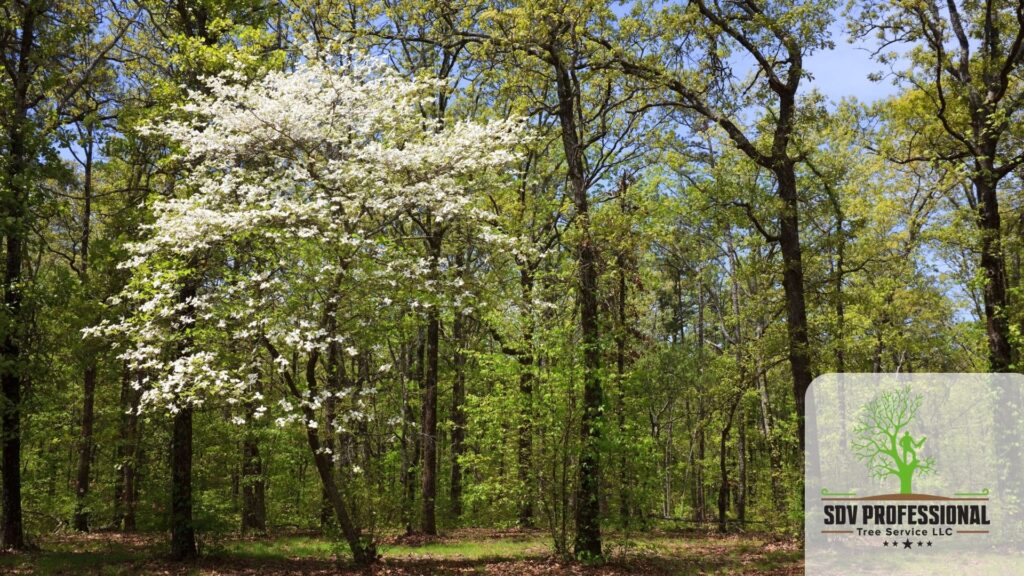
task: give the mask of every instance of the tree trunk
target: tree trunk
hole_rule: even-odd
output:
[[[326,389],[329,394],[324,403],[326,430],[323,446],[332,459],[332,463],[337,464],[340,458],[341,442],[336,439],[335,426],[337,418],[337,400],[334,395],[341,391],[345,377],[345,368],[344,361],[341,356],[340,344],[333,339],[328,346],[328,351]],[[334,526],[333,506],[325,489],[321,489],[320,529],[322,533],[329,533]],[[332,314],[325,314],[328,334],[334,334],[336,330],[336,320]]]
[[[517,510],[517,522],[520,527],[528,528],[534,525],[533,491],[531,482],[533,461],[533,414],[532,405],[534,371],[533,340],[533,321],[529,316],[532,312],[533,275],[526,262],[521,262],[520,267],[520,282],[523,314],[526,316],[522,347],[518,352],[517,359],[519,366],[519,388],[521,408],[517,425],[517,478],[523,491]]]
[[[171,444],[171,557],[175,560],[189,560],[197,557],[193,519],[192,482],[193,436],[193,406],[185,399],[178,398],[178,412],[174,413]],[[190,303],[197,294],[197,281],[193,278],[187,278],[179,294],[181,302],[185,304],[182,317],[191,316],[196,312]],[[192,338],[188,326],[179,322],[178,329],[184,331],[179,344],[179,354],[188,354],[192,344]]]
[[[243,534],[254,533],[266,533],[266,516],[265,483],[263,476],[263,466],[258,444],[255,438],[250,435],[243,441],[242,492],[242,530]]]
[[[416,492],[416,465],[420,460],[421,435],[415,430],[416,420],[411,400],[412,395],[407,388],[405,379],[403,379],[403,465],[401,476],[401,482],[403,486],[403,497],[402,518],[407,534],[412,534],[414,530],[414,507]],[[422,385],[425,355],[425,343],[421,332],[415,343],[416,355],[416,367],[411,378]]]
[[[466,419],[464,408],[466,394],[465,383],[465,371],[466,359],[464,349],[466,345],[465,338],[465,317],[461,312],[456,311],[453,326],[453,336],[456,348],[453,360],[455,372],[452,394],[452,429],[450,493],[452,517],[457,520],[462,516],[462,471],[459,459],[464,451],[464,446]]]
[[[662,505],[664,518],[670,518],[673,513],[673,499],[671,469],[673,462],[672,455],[673,431],[674,422],[670,418],[666,428],[666,435],[662,466],[664,471],[662,488],[663,494],[663,500]]]
[[[332,505],[336,519],[357,564],[369,564],[375,562],[378,558],[375,544],[371,538],[364,537],[358,527],[353,521],[344,498],[336,482],[335,473],[331,457],[322,448],[317,428],[306,425],[306,437],[323,489]],[[319,393],[316,381],[316,369],[319,358],[319,351],[313,351],[307,360],[305,374],[307,385],[307,392],[314,397]],[[297,399],[303,398],[304,394],[299,390],[294,377],[290,372],[283,372],[284,379],[293,397]],[[316,413],[308,403],[303,403],[301,408],[304,421],[312,423],[317,421]],[[280,358],[280,354],[270,341],[265,338],[262,341],[274,362]]]
[[[845,273],[845,257],[844,250],[841,246],[839,252],[836,267],[835,309],[836,315],[836,348],[835,352],[836,370],[839,374],[846,372],[845,359],[845,306],[843,289],[843,285]],[[846,242],[844,237],[840,242]]]
[[[426,364],[423,382],[422,431],[423,451],[421,494],[422,498],[421,530],[424,534],[436,535],[437,531],[435,514],[437,487],[437,400],[438,366],[440,320],[437,308],[435,305],[429,313],[427,326],[426,345]],[[440,251],[440,243],[438,239],[436,245],[432,245],[431,255],[435,263]]]
[[[576,252],[578,267],[578,299],[583,352],[583,411],[581,421],[581,443],[576,494],[576,501],[574,554],[580,559],[595,560],[602,557],[602,546],[600,522],[601,499],[600,488],[600,442],[603,423],[603,395],[600,374],[600,351],[598,316],[598,255],[590,230],[589,200],[585,169],[584,150],[579,141],[577,119],[578,88],[572,78],[560,48],[553,45],[548,48],[555,78],[561,134],[566,160],[569,189],[576,211],[576,221],[580,236]]]
[[[0,422],[0,434],[2,445],[2,525],[0,529],[0,550],[21,550],[26,548],[21,501],[21,437],[22,353],[20,340],[25,330],[21,309],[22,293],[23,236],[25,232],[25,204],[28,198],[25,181],[31,156],[25,131],[28,120],[28,107],[27,94],[29,78],[29,67],[36,39],[35,20],[37,14],[33,4],[28,4],[22,14],[20,41],[10,123],[8,127],[8,153],[6,161],[5,187],[8,189],[2,202],[6,248],[5,272],[3,281],[6,330],[0,348],[0,387],[3,393]]]
[[[767,387],[766,379],[763,373],[760,357],[755,368],[755,380],[758,389],[760,402],[761,429],[769,455],[769,474],[772,498],[775,512],[782,513],[785,507],[781,484],[781,456],[773,434],[773,426],[770,408],[770,402]]]
[[[97,371],[94,360],[90,360],[90,365],[86,367],[83,377],[83,408],[76,483],[76,506],[74,518],[74,529],[83,533],[89,530],[89,513],[86,502],[88,496],[93,449],[94,403]]]
[[[697,440],[697,450],[693,465],[693,505],[694,521],[700,523],[706,522],[707,517],[706,502],[703,478],[703,464],[706,453],[706,446],[704,426],[704,418],[703,407],[699,405],[698,409],[697,428],[696,432]]]
[[[93,454],[94,405],[97,371],[97,361],[90,345],[86,342],[86,365],[83,372],[83,397],[81,430],[76,487],[76,505],[73,523],[76,530],[83,532],[89,531],[89,514],[86,501],[88,496],[90,479],[90,471]],[[92,202],[93,132],[90,126],[83,148],[84,162],[84,184],[83,188],[84,198],[83,221],[81,240],[79,279],[85,289],[89,291],[88,280]]]
[[[119,471],[118,479],[115,489],[115,525],[125,532],[134,532],[136,528],[136,514],[138,490],[136,481],[139,455],[139,421],[138,410],[141,393],[133,388],[131,382],[132,375],[125,363],[123,370],[119,405],[122,411],[118,448],[117,448]]]
[[[615,338],[616,381],[618,397],[617,410],[617,425],[621,443],[621,454],[619,462],[619,514],[622,525],[628,529],[630,521],[630,487],[628,469],[628,458],[625,450],[627,433],[625,424],[626,414],[625,406],[626,402],[625,382],[627,345],[627,308],[626,303],[628,296],[626,277],[626,269],[628,265],[628,259],[624,247],[617,255],[616,261],[617,275],[617,304],[616,319],[617,323]],[[624,178],[620,185],[620,209],[624,215],[628,212],[626,201],[627,183]]]
[[[255,427],[255,405],[249,404],[247,408],[247,422],[242,445],[241,487],[242,495],[242,517],[241,530],[243,534],[255,533],[262,534],[266,532],[266,485],[264,474],[263,463],[258,441],[258,433]],[[330,436],[331,427],[327,427]]]
[[[20,285],[22,281],[22,242],[20,230],[8,230],[6,241],[6,265],[4,302],[11,322],[0,348],[0,361],[3,367],[2,386],[4,401],[2,423],[3,463],[3,523],[0,546],[4,549],[24,549],[26,545],[23,530],[21,499],[21,403],[22,381],[21,369],[22,357],[18,334],[21,330],[20,310],[22,298]],[[21,228],[20,220],[14,228]]]
[[[736,494],[736,505],[737,519],[741,524],[746,522],[746,501],[748,488],[747,465],[746,424],[746,413],[745,408],[741,407],[740,411],[738,435],[738,467],[739,485]]]
[[[173,419],[171,454],[171,472],[172,476],[171,497],[171,558],[175,560],[184,560],[193,559],[197,557],[192,511],[192,503],[193,409],[189,404],[180,407]]]
[[[986,280],[983,291],[984,310],[989,353],[989,371],[994,372],[1009,372],[1012,364],[1012,349],[1010,344],[1005,260],[1002,249],[1002,234],[996,187],[984,175],[974,180],[978,206],[977,222],[981,232],[981,252],[980,265]]]
[[[810,365],[807,316],[804,289],[804,278],[798,214],[798,200],[795,170],[792,162],[787,161],[775,171],[778,182],[778,194],[784,204],[779,219],[779,242],[783,260],[783,286],[787,315],[787,329],[790,367],[793,379],[793,390],[798,422],[798,442],[802,453],[805,445],[805,395],[813,378]]]
[[[323,489],[332,505],[336,518],[357,564],[370,564],[377,560],[376,548],[372,541],[363,537],[351,519],[341,493],[335,481],[334,470],[330,458],[321,449],[319,437],[316,429],[306,428],[307,443],[314,456],[314,462],[322,483]],[[314,421],[315,415],[312,410],[307,408],[304,414],[307,420]]]
[[[718,529],[721,534],[727,532],[727,515],[729,500],[729,482],[727,460],[727,444],[736,410],[743,395],[737,395],[737,397],[730,407],[727,418],[720,435],[719,457],[720,471],[720,481],[718,499]]]
[[[696,437],[697,452],[693,460],[693,506],[694,522],[703,523],[707,518],[706,500],[704,487],[703,474],[704,459],[706,455],[705,420],[704,398],[698,395],[697,400],[697,418],[694,433]],[[705,301],[703,285],[703,269],[699,269],[697,273],[697,311],[696,334],[699,381],[698,385],[703,383],[705,335]]]

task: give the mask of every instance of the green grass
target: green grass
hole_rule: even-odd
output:
[[[219,557],[224,556],[258,559],[304,558],[328,559],[336,555],[347,555],[348,549],[343,543],[335,542],[326,539],[303,536],[290,536],[270,539],[242,540],[230,541],[223,544],[214,544],[210,546],[209,554]]]
[[[494,540],[443,542],[427,544],[422,546],[382,546],[382,552],[385,556],[398,558],[432,556],[446,558],[473,560],[480,560],[497,558],[512,559],[521,559],[546,555],[550,553],[550,546],[546,540],[538,539],[527,540]]]
[[[551,548],[543,537],[521,540],[476,540],[442,541],[417,546],[399,545],[382,545],[379,552],[387,558],[417,558],[430,557],[469,560],[480,560],[497,558],[518,559],[547,555]],[[219,556],[258,559],[304,558],[328,559],[333,557],[348,558],[348,548],[344,542],[335,542],[317,537],[294,536],[266,539],[229,541],[214,547],[213,555]]]

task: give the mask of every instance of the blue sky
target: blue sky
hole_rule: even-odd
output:
[[[888,78],[875,83],[867,78],[870,73],[883,71],[883,67],[871,59],[869,46],[862,42],[849,43],[844,20],[838,16],[836,21],[830,29],[833,40],[836,45],[834,49],[816,53],[805,62],[805,66],[814,78],[810,85],[816,88],[836,102],[845,97],[855,97],[864,102],[871,102],[895,94],[896,89]]]

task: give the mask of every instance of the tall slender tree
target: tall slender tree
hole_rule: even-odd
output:
[[[964,189],[965,198],[972,211],[979,238],[979,266],[984,275],[983,299],[990,371],[1009,372],[1016,362],[1011,333],[1006,264],[999,194],[1000,184],[1024,162],[1024,152],[1013,132],[1020,119],[1024,92],[1015,78],[1024,70],[1024,2],[999,0],[968,2],[926,0],[909,4],[873,1],[851,5],[851,29],[857,37],[876,36],[883,47],[874,54],[911,93],[927,117],[912,116],[904,119],[921,136],[895,155],[898,161],[928,160],[966,168],[970,186]],[[902,48],[906,57],[895,61],[889,53],[895,48]]]

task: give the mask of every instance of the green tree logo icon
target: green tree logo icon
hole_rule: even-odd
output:
[[[929,456],[922,459],[919,455],[927,437],[915,438],[908,428],[914,420],[923,401],[923,395],[912,395],[908,386],[897,390],[887,391],[878,395],[864,406],[859,415],[854,428],[853,451],[857,458],[865,463],[873,477],[883,480],[891,475],[900,479],[900,494],[912,494],[912,482],[914,475],[924,476],[934,471],[934,458]]]

